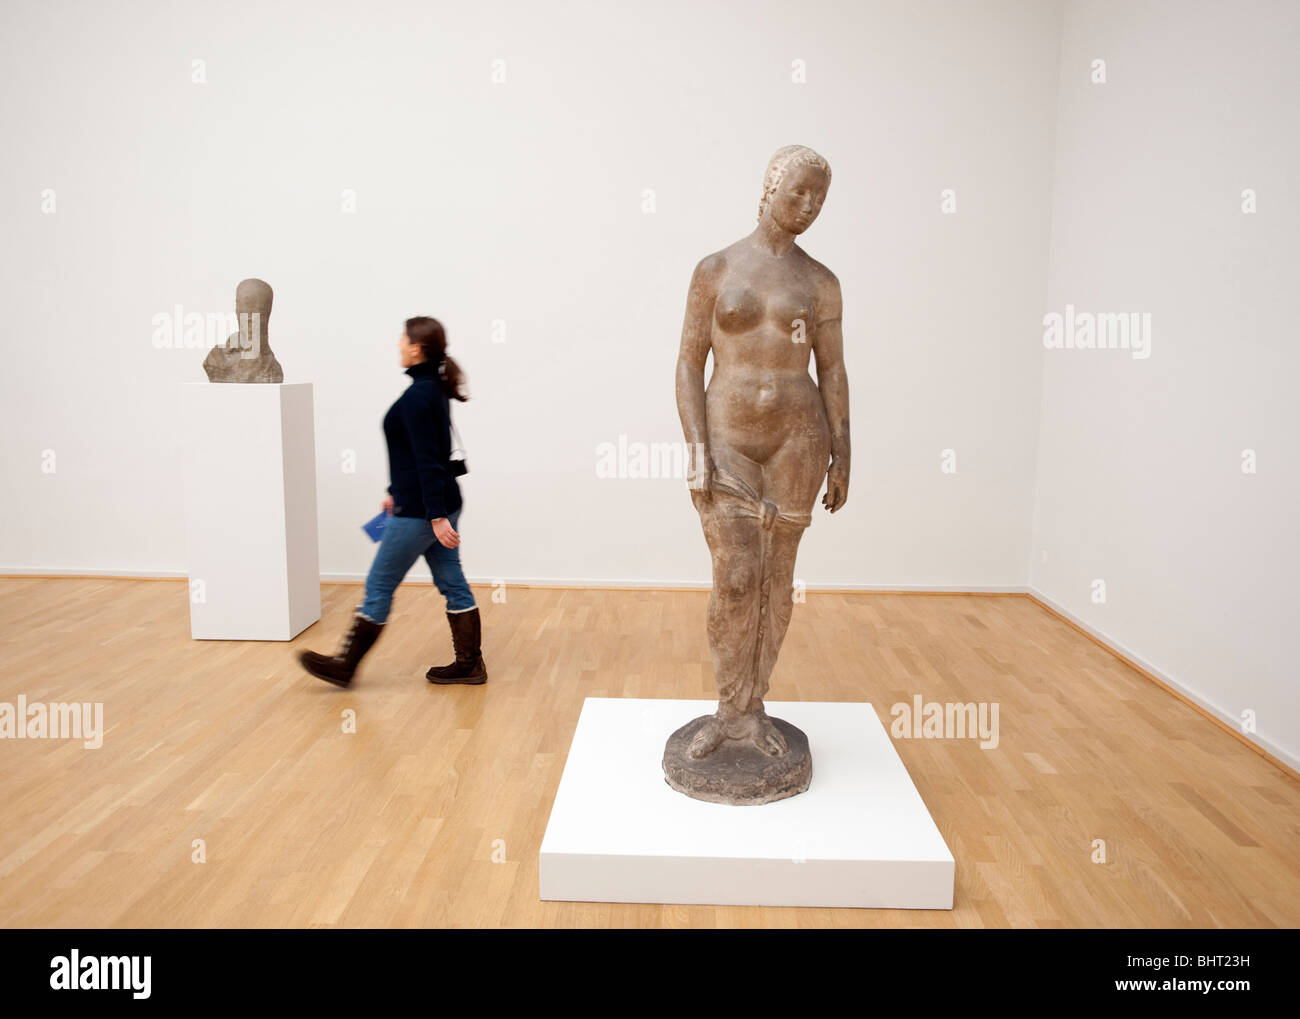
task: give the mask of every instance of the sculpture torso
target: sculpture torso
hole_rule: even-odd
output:
[[[225,346],[212,348],[204,360],[204,368],[210,382],[227,383],[283,383],[283,372],[281,366],[268,346],[264,345],[256,357],[249,358],[244,356],[244,352],[240,345],[240,333],[234,333],[229,337]]]
[[[759,464],[766,463],[788,438],[792,424],[804,425],[821,431],[827,428],[822,398],[809,370],[821,297],[830,272],[796,246],[782,258],[755,249],[746,238],[714,256],[726,264],[717,286],[710,340],[715,365],[706,392],[706,408],[711,444],[715,433],[731,448]]]

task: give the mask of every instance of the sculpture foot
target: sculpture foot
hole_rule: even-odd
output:
[[[788,744],[786,738],[776,726],[771,718],[765,714],[756,716],[756,730],[751,739],[759,749],[770,756],[783,756],[788,750]]]
[[[721,745],[726,736],[723,726],[715,716],[710,716],[702,725],[691,741],[687,752],[688,756],[694,759],[701,759],[709,755]]]
[[[760,710],[735,720],[734,730],[727,734],[729,738],[750,743],[756,748],[769,756],[780,757],[788,751],[788,744],[784,736],[770,717]]]

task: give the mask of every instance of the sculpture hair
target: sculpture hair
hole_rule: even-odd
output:
[[[426,316],[419,316],[405,320],[405,329],[410,342],[421,348],[427,361],[437,365],[440,386],[449,398],[464,402],[469,398],[462,393],[463,373],[458,364],[446,354],[446,340],[445,331],[439,320]]]
[[[758,210],[758,217],[760,221],[787,170],[799,166],[814,166],[824,171],[829,185],[831,177],[831,169],[825,158],[811,148],[801,145],[787,145],[777,150],[770,160],[764,176],[764,187]]]

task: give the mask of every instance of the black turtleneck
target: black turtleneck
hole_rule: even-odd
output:
[[[412,383],[392,406],[382,422],[388,449],[391,483],[388,489],[394,500],[393,515],[431,520],[446,516],[460,508],[462,499],[458,484],[449,467],[451,449],[449,400],[439,382],[436,363],[427,361],[406,368]]]

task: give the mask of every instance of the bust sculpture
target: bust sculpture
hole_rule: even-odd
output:
[[[792,613],[796,551],[825,479],[824,507],[833,514],[846,503],[850,462],[849,401],[842,349],[840,284],[834,274],[795,243],[818,217],[832,177],[826,160],[808,147],[791,145],[777,150],[767,168],[755,231],[697,263],[690,283],[676,374],[677,406],[690,455],[689,488],[712,558],[712,588],[707,611],[707,630],[719,699],[716,712],[693,720],[669,737],[663,761],[666,782],[675,789],[698,799],[735,804],[763,804],[805,791],[811,779],[811,758],[806,737],[795,726],[766,714],[763,701]],[[710,351],[715,363],[706,391],[704,373]],[[809,375],[810,356],[816,358],[817,381]]]
[[[206,356],[203,366],[210,382],[233,383],[283,383],[283,372],[269,345],[269,320],[273,297],[272,287],[260,279],[245,279],[238,284],[236,291],[236,312],[238,320],[238,331],[230,336],[223,347],[213,347]]]

